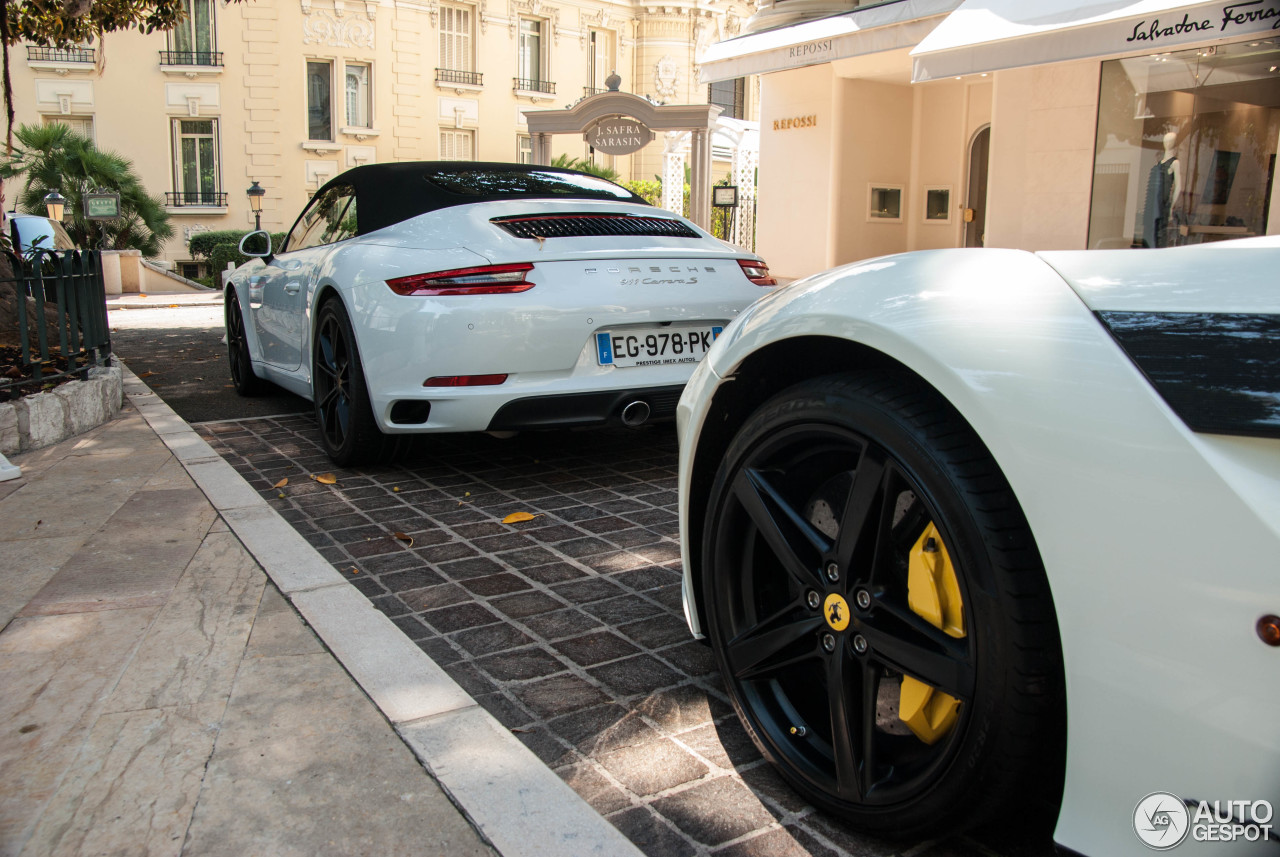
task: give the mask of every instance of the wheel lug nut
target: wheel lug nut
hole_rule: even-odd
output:
[[[855,599],[859,609],[866,610],[871,606],[872,600],[871,594],[865,589],[861,589],[856,592]]]
[[[821,598],[818,592],[810,590],[807,595],[807,603],[810,608],[815,610],[819,608],[821,604]]]
[[[824,649],[829,653],[834,651],[836,647],[836,640],[834,634],[827,633],[822,636],[822,644]]]
[[[869,647],[868,641],[861,635],[855,635],[853,642],[853,647],[856,653],[860,655],[864,654],[868,651]]]
[[[827,579],[833,583],[838,581],[840,576],[838,563],[832,562],[826,565],[825,572]]]

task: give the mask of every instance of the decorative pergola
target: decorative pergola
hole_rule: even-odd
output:
[[[606,82],[610,90],[586,98],[564,110],[525,111],[532,140],[533,163],[547,165],[551,162],[551,135],[573,133],[582,134],[597,121],[617,117],[630,117],[654,132],[689,132],[691,136],[690,220],[707,230],[711,223],[711,135],[722,108],[715,105],[657,105],[637,95],[618,91],[620,79],[613,74]]]

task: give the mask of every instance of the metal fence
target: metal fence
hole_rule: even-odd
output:
[[[13,296],[14,318],[0,318],[0,324],[17,326],[7,331],[18,344],[0,350],[11,354],[13,359],[0,361],[0,393],[10,398],[41,391],[47,384],[69,377],[86,378],[90,368],[110,363],[111,348],[100,251],[52,251],[37,249],[24,258],[5,252],[15,274],[14,279],[0,279],[0,295]]]

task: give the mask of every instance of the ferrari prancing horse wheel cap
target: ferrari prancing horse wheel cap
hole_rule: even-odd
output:
[[[830,627],[837,632],[845,630],[849,626],[850,612],[848,604],[844,598],[838,594],[832,593],[826,597],[823,608],[824,617]]]

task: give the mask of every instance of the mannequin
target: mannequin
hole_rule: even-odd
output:
[[[1165,133],[1163,140],[1163,153],[1160,161],[1153,166],[1149,174],[1143,221],[1143,246],[1150,247],[1175,246],[1178,242],[1178,229],[1175,208],[1182,190],[1182,176],[1180,162],[1176,155],[1177,132]]]

